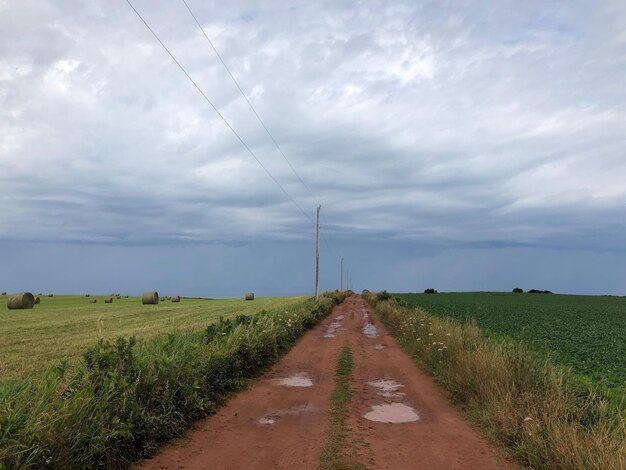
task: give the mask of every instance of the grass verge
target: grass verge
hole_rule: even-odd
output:
[[[365,298],[374,308],[377,315],[399,342],[405,351],[413,357],[420,367],[429,372],[463,410],[492,437],[508,448],[521,464],[532,468],[551,469],[626,469],[626,421],[623,409],[617,409],[590,388],[583,392],[568,373],[532,351],[522,342],[511,340],[496,341],[487,337],[473,324],[464,325],[452,319],[441,318],[407,306],[402,302],[384,295],[366,294]]]
[[[352,353],[347,343],[342,349],[338,361],[335,376],[335,386],[331,400],[331,408],[330,421],[328,431],[328,439],[322,451],[320,458],[320,469],[325,470],[336,470],[359,469],[365,468],[360,464],[352,461],[345,455],[345,448],[348,431],[346,424],[349,413],[348,407],[352,397],[352,392],[350,388],[350,381],[354,363]]]
[[[194,420],[212,413],[233,392],[242,389],[248,379],[258,374],[290,348],[304,332],[314,326],[346,297],[340,293],[328,293],[317,302],[310,300],[282,309],[224,320],[208,326],[204,331],[178,332],[142,341],[120,338],[114,343],[101,340],[85,352],[77,368],[68,368],[64,362],[20,382],[0,386],[0,469],[37,468],[123,468],[135,461],[152,454],[160,443],[183,433]]]

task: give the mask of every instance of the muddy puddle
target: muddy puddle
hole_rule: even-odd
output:
[[[378,343],[379,344],[373,344],[375,345],[371,346],[372,349],[381,350],[386,348],[386,346]]]
[[[290,387],[309,387],[313,386],[313,382],[306,372],[300,372],[288,377],[273,379],[272,382],[274,385]]]
[[[338,332],[341,328],[341,322],[344,318],[344,314],[342,314],[335,317],[334,321],[329,324],[326,331],[323,336],[325,338],[335,338]]]
[[[257,424],[265,426],[270,426],[275,424],[282,418],[286,416],[297,416],[301,414],[306,413],[314,412],[318,409],[316,406],[308,404],[304,404],[302,405],[298,405],[285,409],[275,410],[263,416],[257,420]]]
[[[399,423],[405,423],[417,421],[419,419],[419,415],[415,409],[405,404],[399,403],[389,403],[391,404],[374,405],[369,412],[365,413],[363,417],[371,421],[394,424]]]
[[[395,398],[393,399],[401,398],[405,395],[404,393],[399,391],[399,390],[403,385],[391,379],[383,378],[368,382],[368,386],[369,385],[377,389],[377,394],[386,398]]]
[[[265,417],[258,419],[258,423],[262,425],[270,425],[275,424],[276,420],[273,418]]]
[[[372,338],[379,336],[378,330],[376,326],[374,324],[367,322],[363,328],[363,332],[367,337]]]

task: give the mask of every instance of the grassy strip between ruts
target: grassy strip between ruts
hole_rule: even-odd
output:
[[[328,431],[328,439],[322,451],[320,458],[320,470],[335,470],[360,469],[364,468],[361,464],[352,461],[345,456],[345,448],[347,435],[348,431],[346,425],[346,421],[349,415],[348,407],[352,397],[352,392],[350,388],[350,381],[353,368],[353,355],[347,343],[342,349],[339,357],[335,375],[335,386],[332,397],[330,420]]]
[[[418,365],[430,373],[472,420],[484,428],[490,436],[506,446],[522,465],[533,468],[594,469],[626,469],[626,422],[623,411],[611,406],[591,389],[581,390],[567,373],[544,357],[532,352],[524,343],[512,340],[496,341],[487,337],[473,324],[463,325],[454,320],[438,317],[410,307],[385,293],[377,294],[366,293],[365,298],[375,309],[375,313]]]
[[[239,317],[209,325],[205,331],[177,332],[144,341],[120,338],[113,344],[102,340],[86,351],[78,368],[69,369],[62,363],[19,383],[0,386],[0,469],[37,468],[123,468],[135,461],[152,454],[160,443],[182,434],[192,421],[212,413],[231,393],[244,388],[247,379],[257,375],[293,345],[301,335],[330,313],[333,306],[344,300],[344,293],[327,293],[317,302],[310,300],[280,310]]]

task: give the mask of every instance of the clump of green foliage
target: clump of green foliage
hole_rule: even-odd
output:
[[[27,468],[120,468],[153,453],[159,444],[182,433],[192,421],[213,412],[230,394],[244,387],[248,379],[258,374],[288,349],[305,331],[327,315],[335,305],[344,299],[345,295],[335,293],[323,296],[317,302],[312,299],[280,310],[264,311],[249,317],[239,316],[232,320],[223,320],[203,331],[173,333],[146,340],[118,338],[115,342],[100,340],[86,351],[79,367],[69,369],[64,361],[41,374],[34,375],[17,383],[0,386],[0,469]]]

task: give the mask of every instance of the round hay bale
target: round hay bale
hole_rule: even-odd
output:
[[[35,303],[34,301],[35,304],[40,304],[40,298],[38,295],[35,299]]]
[[[159,297],[158,292],[154,291],[149,291],[151,292],[144,292],[142,296],[142,304],[158,304],[159,302]]]
[[[7,305],[8,309],[32,309],[35,303],[35,298],[32,293],[28,292],[23,292],[10,295],[7,300]]]
[[[107,297],[106,299],[105,297],[104,303],[111,303],[113,302],[113,298],[111,297]]]
[[[249,292],[251,293],[246,293],[244,298],[245,298],[246,301],[250,301],[254,300],[254,293]]]
[[[181,301],[181,297],[179,296],[173,296],[172,298],[171,296],[171,301],[174,302],[179,302]]]
[[[93,298],[94,299],[90,299],[89,302],[92,303],[97,303],[97,299]]]

